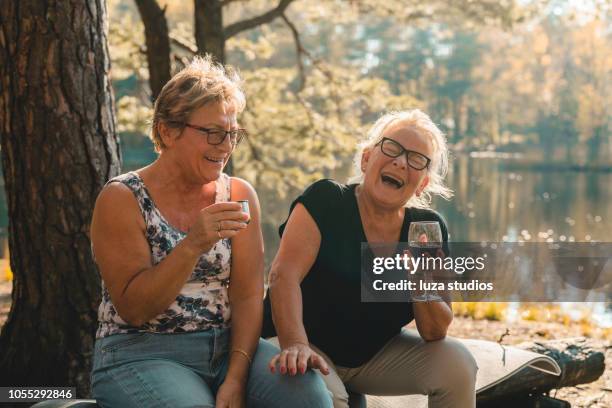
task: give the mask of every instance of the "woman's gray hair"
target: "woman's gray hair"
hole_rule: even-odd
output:
[[[244,94],[241,88],[241,80],[237,72],[233,69],[215,62],[209,54],[203,57],[197,56],[179,72],[175,75],[165,84],[155,102],[150,137],[154,144],[156,152],[160,152],[165,148],[159,132],[159,125],[163,124],[171,128],[183,128],[182,124],[186,122],[191,114],[198,109],[211,102],[222,102],[228,104],[238,115],[245,107],[246,103]]]
[[[429,183],[418,198],[415,193],[405,205],[406,207],[425,208],[430,208],[433,195],[438,195],[447,200],[453,196],[452,190],[447,187],[444,180],[448,171],[449,159],[449,154],[445,136],[427,114],[418,109],[395,111],[387,113],[377,120],[369,131],[366,138],[359,145],[353,161],[353,175],[348,179],[349,184],[357,183],[362,184],[364,177],[361,167],[362,156],[365,150],[371,149],[382,140],[384,132],[390,125],[399,122],[421,134],[426,135],[431,141],[434,149],[428,169]]]

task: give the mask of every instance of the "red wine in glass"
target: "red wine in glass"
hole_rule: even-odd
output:
[[[427,256],[434,257],[438,257],[438,250],[442,248],[442,235],[440,226],[437,221],[418,221],[410,223],[408,238],[409,249],[413,258],[424,258]],[[432,293],[427,290],[422,290],[412,298],[416,301],[421,301],[438,300],[441,298],[436,294]],[[417,275],[419,275],[423,283],[431,282],[431,272],[426,268],[421,271],[417,271]]]

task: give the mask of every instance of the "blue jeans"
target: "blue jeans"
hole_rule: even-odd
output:
[[[215,407],[215,393],[224,381],[229,362],[230,329],[211,329],[206,331],[169,334],[143,333],[111,335],[96,341],[91,379],[93,396],[101,407],[123,408],[136,407],[152,408],[157,407]],[[279,352],[278,348],[261,338],[250,369],[246,392],[247,407],[262,408],[288,407],[297,408],[333,407],[331,397],[322,379],[311,369],[305,375],[291,376],[270,373],[268,366],[270,359]]]

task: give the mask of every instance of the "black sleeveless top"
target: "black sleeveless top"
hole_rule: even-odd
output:
[[[361,220],[355,194],[356,184],[344,185],[329,179],[323,179],[312,184],[291,204],[290,213],[298,203],[302,203],[316,223],[321,234],[321,243],[316,260],[301,284],[303,303],[303,321],[309,341],[329,356],[335,364],[344,367],[357,367],[367,362],[393,337],[399,333],[402,327],[413,320],[412,303],[361,303],[361,243],[367,241]],[[407,241],[410,221],[439,221],[444,242],[448,241],[447,227],[442,217],[434,211],[425,209],[407,208],[401,230],[401,241]],[[263,337],[276,336],[272,322],[269,299],[266,297]],[[278,228],[281,238],[287,221]],[[449,248],[445,245],[446,254]]]

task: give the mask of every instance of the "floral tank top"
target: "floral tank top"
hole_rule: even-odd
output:
[[[120,317],[115,308],[102,279],[102,300],[98,310],[98,318],[99,324],[96,339],[119,333],[147,332],[166,333],[195,331],[229,326],[231,314],[228,295],[231,264],[231,242],[228,238],[217,242],[209,252],[202,254],[189,278],[172,304],[161,314],[139,327],[131,326]],[[168,223],[155,205],[142,180],[136,172],[130,172],[111,179],[106,183],[120,182],[127,186],[134,194],[144,218],[146,227],[146,238],[150,247],[153,266],[162,261],[186,235]],[[215,202],[230,201],[230,177],[222,173],[216,184]]]

